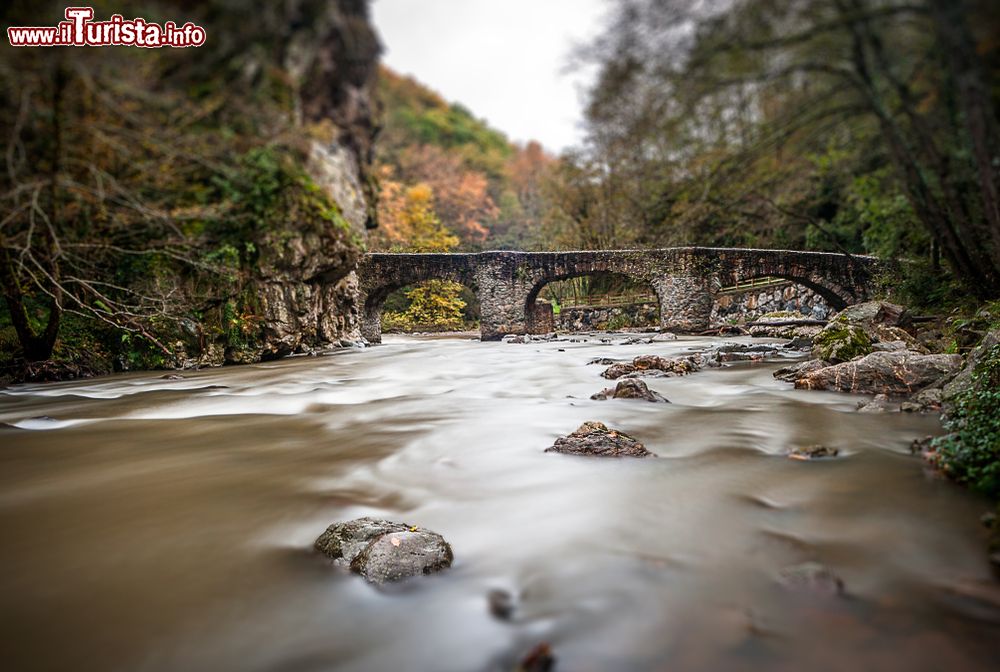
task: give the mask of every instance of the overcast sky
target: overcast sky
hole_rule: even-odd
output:
[[[383,62],[396,71],[412,75],[451,101],[459,102],[516,141],[539,140],[549,151],[558,152],[581,141],[582,89],[591,74],[583,71],[565,72],[573,46],[593,36],[599,30],[608,5],[607,0],[375,0],[373,4],[374,19],[384,46]]]

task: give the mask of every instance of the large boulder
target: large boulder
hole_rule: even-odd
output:
[[[553,445],[544,451],[568,454],[603,457],[645,457],[654,456],[640,442],[623,432],[611,429],[599,422],[588,421],[568,436],[558,438]]]
[[[910,317],[903,306],[883,301],[870,301],[847,307],[842,311],[814,337],[813,356],[838,363],[868,354],[874,350],[892,351],[905,349],[925,354],[929,351],[903,328],[911,323]]]
[[[960,355],[926,355],[909,351],[875,352],[858,359],[810,371],[794,381],[796,388],[840,391],[867,394],[886,394],[892,396],[908,395],[934,383],[943,377],[954,374],[961,367],[962,359]]]
[[[990,351],[1000,343],[1000,328],[987,333],[980,343],[968,354],[964,367],[949,381],[944,385],[942,396],[945,405],[963,392],[970,390],[973,384],[973,375],[977,367],[988,358]]]
[[[905,327],[910,321],[910,317],[903,306],[883,301],[870,301],[846,307],[836,316],[835,321],[860,325],[864,327],[870,327],[876,325],[882,325],[896,327]]]
[[[349,567],[351,571],[361,575],[370,582],[378,585],[397,581],[414,576],[433,573],[450,566],[453,560],[452,549],[441,535],[426,529],[402,523],[367,517],[331,525],[315,542],[315,548],[338,564]]]
[[[667,399],[658,393],[649,389],[645,382],[641,380],[633,378],[627,378],[618,381],[614,388],[607,388],[591,396],[592,400],[623,399],[636,399],[651,402],[661,402],[670,403]]]
[[[812,356],[817,359],[825,360],[836,363],[845,362],[857,357],[866,355],[872,351],[872,340],[864,328],[858,325],[839,321],[829,323],[813,340]]]
[[[792,383],[808,374],[831,365],[831,363],[824,360],[813,359],[795,363],[791,365],[777,369],[773,374],[773,378]]]

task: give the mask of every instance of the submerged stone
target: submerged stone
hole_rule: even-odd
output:
[[[806,592],[831,596],[841,595],[844,590],[844,584],[840,577],[827,567],[817,562],[807,562],[783,568],[779,573],[779,582],[788,589],[799,592]]]
[[[788,455],[789,459],[806,460],[837,457],[839,453],[839,449],[826,447],[827,446],[817,444],[809,447],[797,447],[789,451]]]
[[[558,438],[552,447],[547,448],[545,452],[555,452],[569,454],[603,457],[645,457],[654,456],[640,442],[623,432],[611,429],[602,423],[589,420],[568,436]]]
[[[366,517],[331,525],[315,542],[314,547],[338,564],[346,566],[372,583],[377,584],[397,581],[417,575],[432,573],[451,566],[453,555],[450,546],[441,535],[423,528],[375,518]]]
[[[883,413],[889,411],[894,411],[898,410],[897,405],[891,402],[888,395],[884,394],[878,394],[872,400],[865,402],[859,402],[858,407],[858,412],[865,413]]]

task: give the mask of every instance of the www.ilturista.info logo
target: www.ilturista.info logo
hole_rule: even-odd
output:
[[[204,44],[207,36],[205,29],[190,22],[178,27],[172,20],[161,25],[138,18],[127,20],[115,13],[108,21],[93,21],[94,11],[93,7],[69,7],[65,9],[65,20],[52,27],[8,27],[7,32],[10,44],[16,47],[93,46],[133,46],[147,48],[174,47],[196,47]]]

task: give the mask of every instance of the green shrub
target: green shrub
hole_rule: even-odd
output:
[[[973,383],[971,387],[957,396],[945,424],[949,434],[935,439],[932,445],[935,451],[935,461],[948,475],[978,491],[995,499],[1000,498],[1000,345],[996,345],[973,373]]]
[[[382,329],[386,332],[430,331],[449,331],[460,330],[466,326],[464,311],[467,302],[461,298],[463,286],[450,281],[432,280],[413,287],[404,293],[409,303],[404,311],[393,310],[385,311],[382,317]]]
[[[635,326],[633,320],[628,315],[623,312],[612,316],[605,325],[606,330],[614,331]]]

